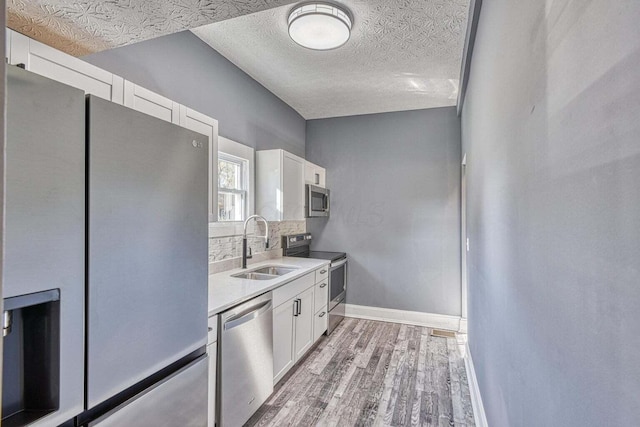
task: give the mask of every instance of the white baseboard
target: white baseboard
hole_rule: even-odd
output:
[[[476,376],[472,358],[468,344],[467,343],[466,349],[465,364],[468,380],[474,416],[476,427],[488,427],[488,424]]]
[[[346,304],[345,309],[345,315],[349,317],[413,325],[448,330],[457,332],[460,328],[460,317],[454,316],[392,309],[364,306],[360,305]]]

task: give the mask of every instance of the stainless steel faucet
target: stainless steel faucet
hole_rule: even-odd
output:
[[[246,270],[247,264],[247,258],[251,258],[251,256],[247,256],[247,227],[248,223],[251,219],[262,220],[265,225],[265,234],[263,237],[265,241],[265,249],[268,249],[269,245],[268,227],[268,223],[265,218],[259,215],[251,215],[244,221],[243,234],[242,262],[242,268]]]

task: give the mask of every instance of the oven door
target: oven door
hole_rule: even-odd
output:
[[[330,267],[329,288],[330,293],[329,298],[329,312],[340,303],[344,301],[346,296],[347,278],[347,258],[332,263]]]
[[[307,217],[328,217],[330,209],[330,202],[329,200],[330,190],[312,185],[307,185],[306,203],[307,207]]]

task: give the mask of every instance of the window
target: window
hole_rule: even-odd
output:
[[[237,227],[242,225],[241,222],[254,213],[254,205],[255,153],[253,148],[220,136],[218,140],[217,183],[217,213],[214,212],[215,222],[210,225],[210,237],[228,236],[237,234]]]
[[[244,159],[219,151],[218,160],[218,221],[243,221],[246,217],[248,193],[248,161]]]

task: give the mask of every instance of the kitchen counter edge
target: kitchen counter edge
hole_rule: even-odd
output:
[[[260,295],[278,288],[316,270],[321,267],[331,264],[326,260],[306,258],[282,257],[264,261],[251,265],[246,269],[239,268],[209,275],[208,286],[208,317],[212,317],[226,310]],[[270,280],[254,280],[230,277],[234,274],[253,270],[267,265],[290,266],[297,267],[297,270]],[[214,299],[220,301],[214,303]]]

